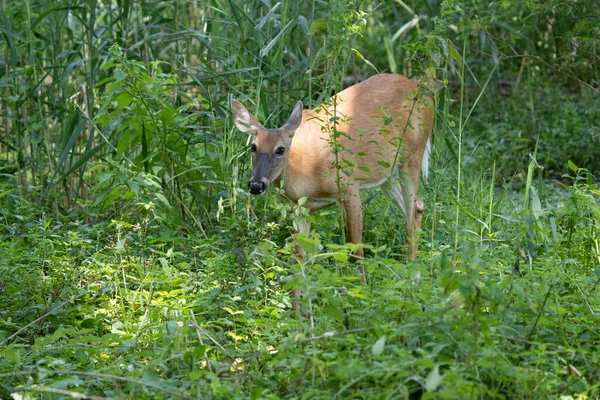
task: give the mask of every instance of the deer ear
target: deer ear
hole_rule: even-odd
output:
[[[300,125],[302,121],[302,117],[303,105],[301,101],[298,101],[291,114],[288,120],[281,129],[285,130],[289,132],[291,138]]]
[[[243,132],[251,135],[255,135],[257,131],[262,125],[258,121],[241,103],[234,99],[231,99],[231,106],[234,122],[236,126],[239,130]]]

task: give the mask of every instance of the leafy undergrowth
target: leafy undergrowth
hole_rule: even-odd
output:
[[[303,267],[291,265],[289,252],[283,246],[288,232],[284,224],[268,223],[260,227],[256,218],[244,221],[232,215],[220,226],[192,236],[178,233],[164,224],[115,221],[93,225],[45,218],[23,201],[3,210],[0,274],[0,398],[19,393],[34,398],[56,398],[78,392],[102,397],[145,398],[542,398],[570,395],[593,399],[599,395],[600,336],[599,249],[600,209],[597,204],[598,189],[578,179],[567,193],[548,187],[544,207],[534,187],[528,209],[518,213],[514,197],[499,195],[494,198],[488,227],[479,234],[465,225],[456,254],[452,247],[452,234],[439,218],[433,240],[423,237],[419,261],[406,264],[403,254],[392,254],[388,245],[370,249],[365,264],[369,283],[363,286],[354,267],[347,262],[348,247],[332,244],[323,246],[316,240],[300,238],[300,244],[310,252]],[[315,220],[315,237],[325,244],[335,240],[336,220],[326,213]],[[395,241],[396,233],[379,231],[367,223],[367,242]],[[288,291],[296,284],[302,287],[301,318],[295,314]],[[385,207],[382,195],[367,199],[374,209]],[[426,215],[425,233],[430,231],[434,216]],[[452,205],[443,210],[439,214],[451,213]]]

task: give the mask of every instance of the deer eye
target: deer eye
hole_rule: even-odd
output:
[[[257,151],[257,147],[255,143],[252,143],[250,147],[252,152],[256,152]]]
[[[283,155],[285,151],[285,148],[283,147],[278,147],[276,150],[276,154],[279,155]]]

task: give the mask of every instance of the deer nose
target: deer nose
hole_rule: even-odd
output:
[[[254,195],[259,195],[265,192],[266,188],[266,184],[262,181],[251,181],[248,186],[249,190],[250,193]]]

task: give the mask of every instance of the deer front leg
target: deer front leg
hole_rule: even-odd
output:
[[[296,209],[295,212],[296,216],[295,220],[296,224],[296,228],[295,230],[297,234],[303,234],[308,237],[310,233],[310,223],[308,219],[302,214],[301,209]],[[294,240],[295,247],[294,258],[297,263],[302,265],[306,258],[306,251],[299,246],[297,241]],[[298,314],[299,310],[300,288],[297,287],[292,289],[293,307],[294,309]]]
[[[362,212],[362,207],[359,192],[348,194],[343,203],[346,221],[349,242],[356,244],[362,244],[363,219]],[[364,257],[364,252],[363,248],[358,248],[354,255],[358,262],[363,283],[366,283],[366,279],[363,265],[362,264],[362,260]]]
[[[310,233],[310,223],[306,217],[301,214],[301,210],[297,210],[295,221],[296,222],[296,226],[295,230],[296,234],[304,234],[307,238]],[[297,262],[303,262],[306,258],[306,251],[299,246],[297,241],[295,240],[295,254]]]

